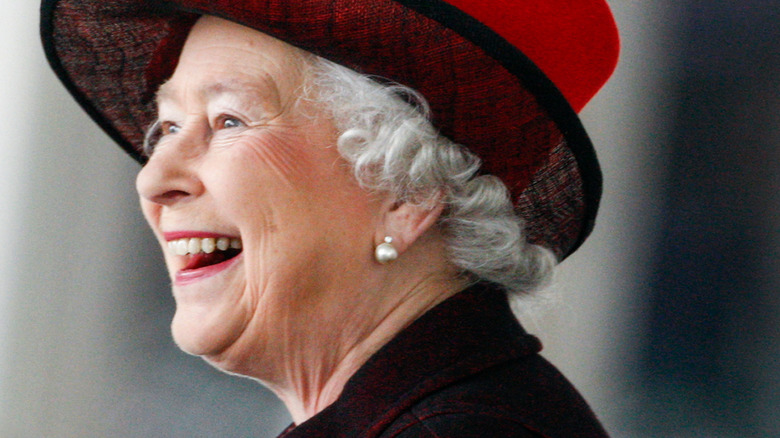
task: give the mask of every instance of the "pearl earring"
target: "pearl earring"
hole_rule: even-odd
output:
[[[385,264],[396,259],[398,256],[398,252],[392,244],[393,238],[388,236],[384,238],[384,242],[378,245],[375,250],[375,257],[378,262],[382,264]]]

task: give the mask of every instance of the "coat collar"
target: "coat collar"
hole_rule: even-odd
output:
[[[288,438],[321,436],[325,437],[346,436],[375,437],[402,412],[429,394],[485,369],[521,356],[534,354],[541,350],[540,341],[524,331],[512,313],[505,293],[488,284],[481,283],[466,289],[440,304],[415,321],[369,359],[347,383],[339,399],[327,408],[297,427],[288,429],[281,437]]]

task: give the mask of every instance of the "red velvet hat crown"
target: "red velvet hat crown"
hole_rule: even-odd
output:
[[[601,175],[593,148],[576,114],[609,78],[616,64],[618,49],[617,29],[605,0],[178,0],[156,1],[131,0],[43,0],[41,33],[48,60],[64,84],[93,119],[136,160],[143,162],[140,150],[146,128],[155,120],[154,92],[172,72],[189,29],[200,14],[214,15],[245,25],[366,74],[387,78],[420,91],[430,103],[435,126],[452,140],[468,147],[483,159],[483,171],[499,176],[510,188],[519,214],[525,218],[529,241],[551,248],[561,260],[576,249],[591,231],[601,193]]]

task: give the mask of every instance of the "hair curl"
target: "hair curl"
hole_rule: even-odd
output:
[[[446,208],[438,221],[448,248],[450,261],[473,279],[491,281],[518,295],[537,290],[549,282],[556,259],[550,250],[525,242],[522,219],[516,214],[507,188],[496,176],[476,174],[482,162],[474,153],[439,134],[430,121],[428,104],[419,93],[403,85],[382,83],[335,63],[313,56],[309,78],[303,95],[324,105],[340,133],[337,144],[340,154],[352,165],[356,179],[365,189],[392,192],[399,200],[425,206],[444,201]]]

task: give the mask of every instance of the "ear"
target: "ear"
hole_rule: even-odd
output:
[[[417,205],[407,202],[399,202],[394,199],[388,200],[384,206],[383,225],[375,237],[375,245],[383,242],[386,236],[392,237],[394,246],[399,253],[403,253],[435,224],[441,215],[445,205],[440,201],[441,195],[435,200],[425,205]]]

